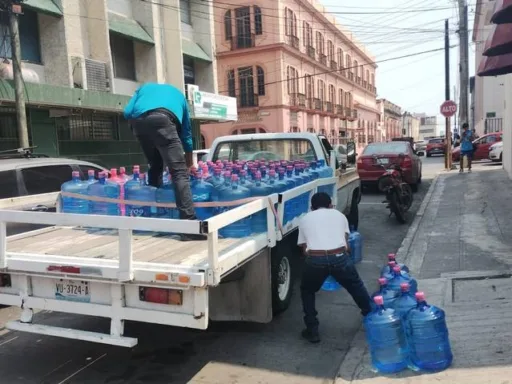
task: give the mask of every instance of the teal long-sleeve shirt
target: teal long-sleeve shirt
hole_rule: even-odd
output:
[[[192,152],[193,148],[192,134],[190,118],[187,100],[181,91],[177,88],[168,84],[146,83],[138,88],[124,109],[124,117],[128,120],[136,119],[143,114],[152,110],[161,108],[166,109],[174,114],[180,122],[181,126],[181,132],[180,136],[183,146],[185,152]]]

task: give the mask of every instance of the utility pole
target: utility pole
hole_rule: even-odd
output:
[[[11,50],[13,73],[15,92],[16,111],[17,119],[17,125],[20,147],[24,148],[29,147],[28,131],[27,126],[24,86],[21,67],[21,48],[19,30],[18,18],[22,11],[19,0],[4,1],[9,17],[10,24]]]
[[[469,104],[468,100],[469,78],[469,64],[468,19],[468,9],[466,0],[458,0],[459,14],[460,23],[459,28],[459,38],[460,62],[459,66],[460,78],[460,91],[459,114],[459,125],[465,123],[469,123]]]
[[[450,100],[450,73],[449,34],[449,22],[447,18],[445,21],[445,100]],[[445,169],[449,171],[451,168],[451,139],[450,118],[446,116],[445,121],[445,140],[446,144],[445,157]]]

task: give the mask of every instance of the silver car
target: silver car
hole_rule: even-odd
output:
[[[342,169],[345,169],[347,166],[347,149],[346,145],[340,144],[334,146],[334,150],[336,154],[338,162],[340,163]]]

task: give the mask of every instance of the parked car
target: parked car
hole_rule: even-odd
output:
[[[344,144],[339,144],[334,146],[334,151],[336,152],[336,156],[338,161],[342,168],[342,169],[346,169],[347,165],[347,148]]]
[[[32,155],[29,150],[22,153],[14,151],[0,154],[0,199],[12,199],[9,209],[32,211],[54,212],[56,208],[56,197],[50,197],[46,194],[60,191],[61,185],[65,182],[70,180],[73,171],[79,171],[82,179],[86,179],[88,170],[93,169],[97,172],[107,170],[96,164],[80,160],[61,158],[52,158],[41,155]],[[7,228],[7,234],[10,235],[40,228],[36,225],[8,223]],[[40,198],[36,198],[28,204],[15,205],[17,197],[40,195]]]
[[[425,152],[428,142],[428,140],[420,140],[422,141],[418,141],[414,142],[414,146],[416,151],[418,152],[420,151]]]
[[[473,160],[479,160],[488,159],[489,153],[489,148],[494,144],[498,142],[502,141],[502,132],[493,132],[480,137],[474,140],[473,143],[478,145],[473,155]],[[456,162],[460,160],[460,146],[452,150],[452,161]]]
[[[376,185],[379,178],[383,173],[382,165],[377,164],[377,159],[382,164],[399,164],[403,171],[403,178],[410,185],[414,192],[418,187],[422,179],[422,164],[421,160],[414,152],[410,144],[404,141],[393,141],[391,142],[382,142],[369,144],[364,150],[357,160],[357,168],[362,185]]]
[[[434,139],[429,139],[426,146],[425,151],[427,157],[431,157],[433,155],[440,154],[444,154],[446,150],[445,141],[443,138],[432,138]]]
[[[489,159],[494,162],[502,162],[502,161],[503,141],[499,141],[489,147]]]

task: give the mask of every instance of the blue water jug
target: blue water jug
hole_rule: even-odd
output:
[[[89,196],[104,198],[109,198],[120,199],[120,188],[118,184],[114,183],[106,183],[107,172],[100,172],[98,175],[99,178],[97,182],[88,186],[87,192]],[[99,215],[119,215],[120,212],[118,203],[89,201],[89,213]]]
[[[452,364],[453,357],[450,345],[448,331],[446,323],[445,312],[441,309],[435,306],[427,304],[424,293],[418,291],[415,295],[417,303],[407,314],[404,321],[405,329],[410,351],[410,361],[414,369],[425,371],[439,371],[447,368]]]
[[[311,163],[310,161],[310,172],[313,177],[313,179],[317,179],[320,178],[320,173],[317,168],[317,165],[316,161],[312,161]]]
[[[363,241],[361,234],[357,231],[355,230],[353,226],[352,225],[351,230],[349,237],[349,243],[351,252],[351,256],[353,263],[358,263],[362,261],[362,257]]]
[[[88,185],[92,184],[97,182],[97,181],[95,177],[95,171],[91,169],[92,170],[88,170],[88,177],[86,181],[84,182]]]
[[[156,202],[156,188],[145,184],[141,184],[138,172],[135,172],[132,179],[125,184],[125,199],[143,202]],[[126,204],[126,215],[133,217],[150,217],[157,214],[155,207],[140,205],[130,205]]]
[[[408,267],[404,264],[403,263],[399,263],[396,259],[396,254],[394,253],[390,253],[386,256],[388,257],[388,261],[392,261],[396,262],[397,265],[400,266],[401,270],[407,273],[411,272],[410,271]]]
[[[62,196],[62,210],[64,213],[85,214],[89,213],[89,202],[88,200],[71,197]],[[66,192],[78,194],[87,196],[89,183],[84,182],[80,179],[80,175],[78,171],[73,171],[71,180],[62,184],[61,189],[62,192]]]
[[[399,372],[408,367],[408,351],[406,339],[401,320],[395,310],[384,306],[384,301],[382,296],[376,296],[374,299],[374,310],[364,318],[364,324],[366,336],[370,351],[372,364],[375,369],[382,373],[394,373]]]
[[[171,183],[166,183],[156,190],[155,195],[155,199],[157,203],[169,203],[176,204],[174,185]],[[157,207],[157,217],[162,218],[175,219],[179,219],[179,212],[177,208]]]
[[[387,280],[391,280],[394,276],[394,272],[393,270],[396,265],[397,267],[397,263],[394,261],[389,261],[387,266],[383,267],[381,271],[381,277],[383,277],[387,279]],[[406,272],[400,269],[400,273],[406,277],[410,277],[410,275]]]
[[[410,287],[411,294],[415,294],[417,291],[417,281],[409,275],[401,271],[399,266],[395,266],[393,269],[393,277],[388,282],[389,288],[399,293],[401,292],[401,283],[408,283]]]
[[[262,176],[260,172],[256,172],[254,183],[250,187],[250,197],[258,197],[267,196],[273,193],[272,188],[267,184],[261,181]],[[256,233],[260,233],[267,232],[267,209],[258,212],[252,215],[251,224],[252,232]]]
[[[208,183],[204,180],[203,175],[199,177],[195,177],[191,184],[192,198],[194,203],[212,202],[212,193],[214,188],[212,184]],[[214,213],[212,207],[197,207],[195,210],[197,218],[200,220],[206,220],[212,217]]]
[[[322,290],[327,291],[336,291],[341,289],[342,287],[333,277],[329,275],[324,282],[321,288]]]
[[[252,181],[250,181],[247,175],[247,171],[243,169],[242,168],[239,172],[239,181],[241,186],[246,188],[250,188],[252,184]]]
[[[239,186],[238,175],[231,175],[231,182],[229,188],[220,189],[218,198],[220,203],[228,201],[232,201],[249,198],[251,194],[249,189]],[[251,232],[251,216],[239,220],[219,230],[219,234],[224,237],[235,238],[241,238],[250,236]],[[221,213],[235,208],[240,205],[230,206],[221,207]]]
[[[291,221],[298,216],[298,197],[294,198],[286,201],[284,205],[284,216],[283,220],[285,224]],[[284,180],[287,186],[287,190],[293,189],[298,186],[297,181],[293,176],[293,166],[287,166],[286,171],[285,178]]]
[[[403,319],[410,309],[415,308],[417,303],[415,297],[411,294],[410,289],[410,285],[407,283],[401,283],[401,292],[396,299],[392,305],[392,308],[397,312],[399,316]]]
[[[379,284],[379,288],[372,296],[372,303],[373,307],[374,305],[373,297],[374,298],[378,296],[382,296],[384,301],[384,306],[387,308],[392,308],[395,301],[399,296],[399,294],[388,287],[388,281],[382,277],[378,279]]]

